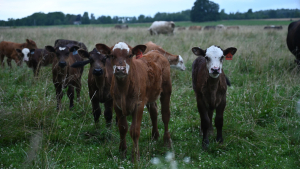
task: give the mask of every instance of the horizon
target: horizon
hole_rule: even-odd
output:
[[[153,0],[150,2],[143,2],[142,6],[138,0],[131,0],[126,2],[119,0],[111,0],[108,2],[96,2],[89,0],[83,2],[78,0],[66,1],[61,2],[57,0],[53,0],[50,2],[39,2],[32,4],[24,3],[24,1],[19,0],[15,0],[8,2],[4,2],[4,0],[0,0],[0,20],[8,21],[9,18],[20,19],[31,15],[35,13],[41,12],[46,14],[50,12],[61,12],[65,14],[71,14],[76,15],[80,14],[82,16],[84,12],[88,12],[89,16],[93,13],[96,18],[103,15],[112,17],[116,16],[123,17],[137,17],[140,15],[142,15],[154,17],[155,14],[159,12],[162,13],[174,13],[184,11],[192,8],[196,0],[166,0],[162,2],[158,0]],[[300,0],[287,0],[283,5],[281,0],[266,0],[262,2],[258,0],[212,0],[219,5],[219,12],[224,8],[226,14],[239,12],[242,13],[247,12],[250,8],[254,12],[265,10],[290,9],[300,9]],[[87,7],[83,8],[86,4],[92,4]]]

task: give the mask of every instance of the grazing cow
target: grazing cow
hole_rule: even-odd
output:
[[[106,54],[110,53],[104,53],[111,50],[108,46],[106,50],[97,50],[98,43],[95,48],[90,52],[88,52],[82,49],[78,50],[79,55],[83,58],[87,58],[87,61],[78,62],[74,63],[71,67],[82,67],[86,64],[90,63],[90,67],[88,77],[88,81],[89,95],[92,103],[94,119],[95,123],[99,123],[99,118],[101,114],[101,109],[98,102],[104,103],[105,109],[104,114],[106,121],[107,127],[109,127],[111,123],[112,117],[112,110],[113,102],[112,98],[110,94],[111,81],[113,73],[113,69],[111,63],[111,59],[106,59]]]
[[[179,31],[187,29],[184,27],[178,27],[177,30]]]
[[[189,30],[199,30],[199,32],[202,28],[202,26],[191,26],[190,25]]]
[[[162,48],[151,41],[150,41],[145,44],[147,47],[145,51],[145,53],[148,53],[149,51],[156,50],[162,54],[163,56],[167,58],[170,64],[170,67],[175,69],[179,69],[183,71],[186,69],[186,68],[183,61],[182,57],[179,55],[174,55],[167,52]]]
[[[170,98],[172,89],[170,75],[170,65],[167,59],[161,55],[158,51],[153,51],[149,52],[139,59],[132,59],[133,56],[140,52],[144,52],[147,46],[143,45],[138,45],[133,48],[123,42],[119,42],[109,49],[106,45],[100,44],[96,47],[100,51],[107,51],[103,53],[108,53],[112,60],[113,70],[114,74],[112,80],[111,89],[110,91],[113,98],[114,109],[118,118],[118,124],[120,135],[120,143],[119,148],[122,153],[123,158],[125,158],[127,150],[126,139],[126,134],[128,130],[128,126],[126,116],[132,115],[132,123],[130,129],[130,135],[133,140],[132,161],[135,161],[135,158],[139,159],[139,149],[138,142],[140,134],[142,117],[145,103],[149,111],[153,126],[152,131],[152,137],[157,140],[159,136],[157,125],[157,108],[156,99],[160,96],[162,118],[164,125],[164,142],[170,147],[170,135],[168,129],[168,125],[170,118]]]
[[[289,24],[288,28],[288,32],[286,41],[288,48],[290,51],[296,58],[295,62],[299,65],[300,65],[300,20],[298,21],[296,21]]]
[[[49,52],[54,54],[55,56],[53,59],[52,67],[53,81],[56,90],[57,104],[57,110],[60,110],[61,106],[61,100],[63,96],[63,92],[62,89],[68,87],[67,94],[70,100],[70,106],[69,104],[70,109],[74,106],[73,102],[74,96],[74,86],[77,94],[77,98],[78,102],[80,100],[81,82],[81,78],[83,71],[83,67],[79,68],[73,68],[69,66],[78,61],[82,61],[83,59],[78,55],[77,51],[80,47],[72,45],[67,45],[65,46],[61,46],[55,47],[49,46],[45,46],[45,49]]]
[[[80,42],[72,40],[61,39],[57,39],[54,44],[54,47],[66,46],[67,45],[72,46],[70,45],[78,46],[78,47],[83,49],[87,51],[87,49],[86,45],[82,42]]]
[[[115,27],[113,28],[118,29],[128,29],[128,25],[124,24],[126,25],[122,24],[124,25],[115,25]]]
[[[216,30],[216,26],[206,26],[205,25],[204,30]]]
[[[15,49],[21,49],[21,50],[25,48],[31,49],[35,49],[37,48],[36,43],[32,40],[26,39],[26,43],[21,43],[23,44],[11,42],[6,41],[2,41],[0,44],[0,59],[2,67],[4,68],[4,57],[7,56],[7,63],[10,68],[12,68],[11,63],[12,58],[16,63],[19,67],[21,65],[23,60],[22,55],[18,55],[18,54]]]
[[[281,30],[284,28],[281,26],[269,25],[271,26],[265,26],[264,29],[267,30]]]
[[[236,53],[237,49],[233,47],[228,48],[224,50],[216,46],[212,46],[203,51],[201,48],[197,47],[192,48],[193,53],[199,57],[193,62],[192,69],[192,79],[193,89],[195,93],[197,102],[197,107],[200,115],[201,121],[201,127],[203,134],[203,139],[202,146],[205,150],[209,143],[208,134],[208,130],[212,130],[212,122],[213,112],[215,108],[216,110],[215,125],[217,129],[217,142],[223,143],[222,131],[223,123],[223,115],[226,104],[226,92],[227,88],[225,74],[222,68],[223,61],[225,56],[231,58]]]
[[[174,34],[175,24],[174,22],[170,21],[156,21],[154,22],[153,22],[151,26],[147,29],[149,30],[151,35],[166,34]]]
[[[20,56],[21,54],[23,58],[23,60],[27,65],[29,68],[33,68],[34,77],[37,77],[39,73],[41,66],[46,66],[53,63],[53,57],[51,53],[44,49],[33,49],[29,50],[28,48],[23,48],[25,49],[16,49],[16,50]]]
[[[234,29],[239,30],[240,29],[239,26],[227,26],[227,28],[225,29],[229,30]]]

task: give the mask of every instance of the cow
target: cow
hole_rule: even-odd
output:
[[[266,26],[265,25],[264,30],[281,30],[284,28],[281,26],[269,25],[271,26]]]
[[[57,47],[69,45],[74,45],[79,47],[87,51],[88,50],[86,46],[83,42],[80,42],[72,40],[61,39],[57,39],[54,44],[54,47]]]
[[[184,27],[178,27],[177,30],[179,31],[187,29]]]
[[[212,123],[213,111],[216,110],[215,125],[217,129],[217,136],[216,141],[222,144],[223,140],[222,134],[223,120],[223,115],[226,104],[226,93],[227,89],[226,80],[225,74],[222,68],[223,60],[224,62],[225,57],[231,58],[236,53],[237,49],[233,47],[228,48],[224,50],[217,46],[212,46],[204,50],[199,47],[193,47],[192,52],[199,57],[195,59],[192,65],[192,86],[196,96],[198,112],[199,112],[201,120],[201,128],[203,135],[202,148],[206,149],[209,143],[208,135],[208,131],[213,130]]]
[[[29,68],[33,68],[33,71],[34,77],[38,77],[39,71],[41,67],[42,66],[46,66],[53,63],[53,58],[54,58],[51,53],[44,49],[31,49],[25,48],[23,49],[16,49],[17,53],[23,57],[23,61],[26,63]]]
[[[202,28],[202,26],[191,26],[190,25],[189,30],[196,30],[200,31]]]
[[[27,39],[26,38],[26,43],[21,43],[23,44],[11,42],[5,41],[0,42],[0,59],[2,67],[3,69],[4,67],[4,58],[6,55],[7,59],[7,63],[10,68],[12,68],[11,61],[12,59],[15,60],[16,64],[19,66],[21,65],[23,60],[22,55],[19,55],[15,49],[19,49],[21,50],[25,48],[32,49],[37,49],[37,45],[36,44],[33,40]]]
[[[145,51],[145,53],[150,52],[148,51],[156,50],[160,52],[163,56],[167,58],[170,64],[170,67],[175,69],[179,69],[183,71],[186,69],[186,68],[183,61],[182,57],[179,55],[174,55],[167,52],[161,47],[151,41],[150,41],[145,44],[147,47]]]
[[[97,47],[98,50],[109,54],[106,56],[110,57],[113,67],[113,74],[110,91],[113,99],[113,106],[118,118],[118,124],[120,135],[120,142],[119,147],[122,157],[125,158],[127,150],[126,139],[126,134],[128,130],[128,126],[126,116],[132,116],[132,123],[130,127],[130,135],[133,140],[132,161],[139,159],[139,148],[138,143],[140,134],[142,117],[145,103],[149,111],[153,126],[152,131],[152,136],[156,141],[159,136],[157,125],[157,108],[156,99],[160,96],[162,118],[164,125],[164,143],[170,147],[170,135],[168,129],[168,125],[170,118],[170,99],[172,88],[170,74],[170,65],[167,59],[161,55],[158,51],[153,51],[149,52],[139,59],[133,59],[133,56],[140,52],[144,52],[147,46],[143,45],[138,45],[132,48],[132,47],[123,42],[119,42],[110,48],[103,44],[99,44]]]
[[[83,59],[78,55],[77,50],[80,48],[71,44],[70,45],[60,46],[55,47],[51,46],[45,46],[45,48],[48,52],[53,53],[54,56],[52,65],[53,83],[55,87],[56,91],[57,107],[58,112],[61,108],[61,100],[63,96],[63,92],[62,89],[68,87],[67,94],[69,98],[70,102],[69,109],[70,107],[71,110],[74,105],[73,101],[74,97],[74,87],[76,90],[77,96],[77,100],[80,101],[81,82],[81,78],[83,71],[83,67],[79,68],[74,68],[70,67],[72,64],[78,61],[82,61]]]
[[[95,123],[99,123],[99,118],[101,114],[101,109],[98,103],[104,103],[105,109],[104,114],[106,121],[106,126],[109,128],[112,120],[112,112],[113,102],[112,98],[110,94],[111,81],[113,73],[113,69],[111,63],[111,59],[107,59],[106,55],[110,53],[103,53],[111,50],[110,49],[102,50],[100,48],[99,52],[97,49],[98,43],[95,48],[90,52],[88,52],[82,49],[79,49],[78,52],[81,57],[89,60],[85,61],[79,62],[74,63],[71,67],[82,67],[90,62],[90,67],[88,77],[88,82],[89,94],[92,105],[93,110],[92,111],[94,118]]]
[[[151,35],[168,34],[174,34],[175,24],[174,22],[170,21],[154,21],[150,27],[147,29],[149,30]]]
[[[204,30],[216,30],[216,26],[206,26],[205,25]]]
[[[113,28],[118,29],[128,29],[128,25],[124,24],[122,25],[118,24],[120,25],[115,25],[115,27]]]
[[[298,21],[297,21],[290,23],[288,27],[288,31],[286,41],[288,48],[290,51],[296,58],[295,62],[299,65],[300,65],[300,20]]]
[[[226,29],[229,30],[235,30],[233,29],[238,30],[241,28],[238,26],[227,26]]]

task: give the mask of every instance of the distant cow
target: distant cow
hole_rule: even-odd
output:
[[[87,51],[88,50],[86,46],[83,42],[80,42],[72,40],[61,39],[57,39],[54,44],[54,47],[64,46],[68,45],[69,46],[73,46],[71,45],[75,46],[79,46],[78,47],[83,49]]]
[[[170,65],[166,58],[161,55],[158,51],[153,51],[149,52],[139,59],[132,59],[137,53],[145,51],[146,47],[145,45],[138,45],[133,48],[123,42],[119,42],[109,49],[106,45],[97,46],[98,51],[103,51],[108,50],[104,53],[109,53],[109,57],[112,59],[113,71],[113,77],[110,91],[113,98],[114,109],[118,118],[118,124],[120,136],[120,141],[119,148],[124,159],[126,156],[127,149],[126,140],[126,134],[128,130],[127,116],[132,116],[132,122],[130,128],[130,135],[133,141],[132,156],[132,162],[135,159],[139,159],[139,148],[138,144],[141,128],[142,117],[145,104],[149,111],[153,126],[152,131],[152,137],[157,140],[159,136],[159,133],[157,125],[157,106],[156,101],[160,95],[162,119],[164,124],[164,135],[163,139],[166,145],[170,146],[170,135],[168,129],[168,125],[170,118],[170,98],[172,90],[170,74]]]
[[[55,47],[49,46],[45,46],[45,49],[49,52],[53,53],[55,57],[54,56],[52,65],[53,83],[56,89],[57,105],[57,109],[58,111],[61,107],[61,100],[63,96],[63,92],[62,89],[68,87],[67,94],[70,100],[70,109],[74,106],[73,102],[74,96],[74,86],[77,94],[77,98],[78,102],[80,100],[81,82],[81,78],[83,71],[83,67],[79,68],[74,68],[70,67],[72,64],[78,61],[82,61],[83,59],[78,55],[77,51],[79,48],[78,46],[70,45],[66,45],[64,46],[59,46]]]
[[[95,123],[99,123],[99,118],[101,114],[101,109],[98,103],[104,103],[105,109],[104,114],[106,121],[107,128],[111,125],[112,116],[112,112],[113,102],[112,98],[110,94],[111,81],[113,74],[113,69],[111,63],[111,59],[107,59],[106,55],[110,53],[104,53],[110,51],[110,47],[104,47],[108,49],[103,50],[99,49],[99,52],[96,48],[99,46],[103,47],[103,44],[97,44],[95,48],[90,52],[80,49],[78,51],[79,55],[84,58],[89,59],[86,61],[78,62],[74,63],[71,67],[82,67],[90,62],[90,67],[88,77],[88,81],[89,95],[91,100],[93,111],[94,119]]]
[[[193,62],[192,69],[192,81],[193,89],[195,93],[197,102],[197,107],[200,115],[201,123],[201,127],[203,134],[203,138],[202,145],[203,149],[206,149],[209,143],[208,135],[208,131],[213,129],[212,124],[213,111],[216,109],[215,125],[217,129],[217,142],[223,143],[222,131],[223,123],[223,115],[226,104],[226,93],[227,87],[225,74],[222,68],[223,61],[225,56],[232,58],[232,56],[236,53],[237,49],[233,47],[228,48],[224,50],[216,46],[212,46],[203,51],[201,48],[197,47],[192,48],[193,53],[199,57]]]
[[[23,60],[22,55],[18,55],[18,54],[15,49],[19,49],[21,50],[25,48],[31,49],[35,49],[37,48],[36,43],[32,40],[26,39],[26,43],[21,43],[23,44],[11,42],[6,41],[2,41],[0,44],[0,59],[2,67],[4,67],[4,58],[6,55],[7,59],[7,63],[12,69],[11,62],[12,59],[15,60],[16,64],[19,66],[21,65]]]
[[[128,29],[128,25],[122,24],[124,25],[115,25],[115,27],[113,28],[118,29]]]
[[[300,65],[300,20],[298,21],[296,21],[289,24],[288,28],[288,32],[286,41],[288,48],[290,51],[296,58],[295,62],[299,65]]]
[[[271,26],[265,26],[264,29],[267,30],[281,30],[284,28],[281,26],[269,25]]]
[[[226,29],[229,30],[239,30],[240,29],[239,26],[227,26]]]
[[[170,21],[156,21],[154,22],[153,22],[151,26],[147,29],[149,30],[151,35],[166,34],[174,34],[175,24],[174,22]]]
[[[178,27],[177,30],[179,31],[187,29],[184,27]]]
[[[183,71],[186,69],[186,68],[183,61],[182,57],[179,55],[174,55],[167,52],[161,47],[157,45],[151,41],[150,41],[145,44],[147,47],[145,51],[145,53],[148,53],[149,51],[156,50],[160,52],[165,58],[167,58],[170,64],[170,67],[175,69],[179,69]]]
[[[39,73],[41,66],[46,66],[53,63],[53,58],[54,58],[51,53],[44,49],[31,49],[25,48],[23,49],[16,49],[16,50],[19,54],[23,56],[24,60],[28,67],[33,68],[34,77],[37,77]]]
[[[216,26],[206,26],[205,25],[204,30],[216,30]]]
[[[202,28],[202,26],[191,26],[190,25],[189,30],[199,30],[199,32]]]

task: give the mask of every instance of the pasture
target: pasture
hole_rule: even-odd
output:
[[[172,91],[170,108],[171,112],[171,119],[169,125],[173,148],[169,149],[163,146],[163,124],[159,110],[158,125],[160,136],[158,141],[151,140],[151,134],[152,126],[149,114],[145,108],[141,128],[141,134],[139,143],[141,155],[139,163],[135,165],[130,162],[132,144],[131,137],[127,134],[128,151],[126,160],[120,160],[118,128],[114,123],[110,129],[105,127],[105,120],[102,112],[99,125],[94,125],[91,103],[89,99],[87,83],[88,64],[85,68],[82,80],[81,102],[75,102],[73,110],[68,109],[69,102],[66,92],[62,100],[62,110],[57,112],[54,86],[52,82],[51,66],[41,68],[39,79],[34,79],[32,71],[24,62],[22,67],[17,67],[13,60],[13,69],[9,69],[6,63],[5,69],[0,69],[0,168],[142,168],[168,168],[176,162],[177,168],[296,168],[300,166],[300,114],[297,114],[297,102],[300,98],[300,70],[294,62],[294,57],[288,50],[286,45],[287,25],[283,25],[283,30],[277,31],[269,31],[263,30],[263,26],[241,26],[240,30],[216,31],[177,31],[174,36],[150,36],[146,27],[129,28],[128,30],[116,30],[112,28],[98,27],[55,27],[0,29],[0,40],[23,43],[26,38],[33,39],[39,48],[49,45],[54,45],[55,39],[68,39],[84,42],[90,52],[96,43],[103,43],[111,46],[122,40],[132,46],[152,41],[161,46],[167,51],[174,54],[180,54],[183,58],[187,69],[183,71],[171,69]],[[237,47],[237,52],[231,61],[226,60],[223,65],[223,69],[231,81],[232,87],[228,87],[227,94],[227,104],[224,115],[223,137],[225,142],[221,145],[215,143],[216,131],[214,126],[214,133],[210,138],[209,150],[203,151],[201,146],[202,138],[200,130],[200,118],[196,105],[196,101],[192,87],[191,69],[192,63],[196,57],[191,51],[192,47],[198,46],[205,49],[212,45],[218,45],[224,49],[228,47]],[[168,152],[174,153],[173,159],[169,161],[165,158]],[[153,164],[153,159],[159,159],[161,163]],[[103,112],[105,106],[101,105]]]

